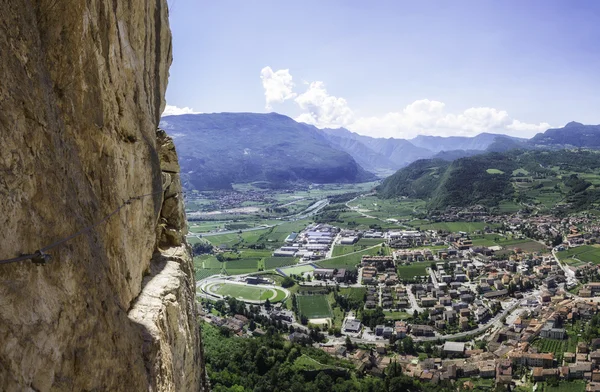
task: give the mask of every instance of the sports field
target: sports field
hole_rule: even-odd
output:
[[[397,266],[398,276],[401,278],[411,279],[420,276],[427,276],[428,274],[426,270],[430,265],[432,263],[424,262],[420,262],[407,265]]]
[[[299,294],[296,298],[298,306],[300,313],[310,319],[321,318],[329,318],[332,316],[330,307],[326,295],[306,295],[300,296]]]
[[[285,299],[286,293],[282,290],[275,288],[270,288],[261,286],[257,286],[224,282],[214,282],[205,287],[205,291],[227,297],[227,296],[243,300],[256,301],[263,301],[268,299],[272,302],[276,302]]]
[[[280,269],[284,274],[288,276],[293,275],[300,275],[305,272],[309,272],[314,270],[315,269],[312,265],[308,264],[306,265],[297,266],[293,267],[283,268]]]

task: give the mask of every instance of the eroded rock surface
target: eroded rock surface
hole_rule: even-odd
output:
[[[151,195],[132,202],[98,227],[48,251],[53,263],[38,267],[29,261],[0,265],[0,391],[196,391],[202,388],[198,329],[197,331],[191,258],[185,240],[185,225],[175,152],[168,149],[169,140],[156,130],[164,99],[172,51],[166,0],[86,1],[54,0],[4,0],[0,2],[0,204],[0,260],[32,252],[102,220],[125,201],[134,196]]]

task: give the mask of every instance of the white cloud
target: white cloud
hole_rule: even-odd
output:
[[[180,108],[176,106],[170,105],[167,104],[164,111],[163,110],[162,116],[178,115],[189,114],[198,114],[202,112],[200,112],[194,111],[193,109],[188,107]]]
[[[299,95],[295,100],[298,105],[304,112],[296,118],[296,121],[308,123],[321,128],[347,126],[353,122],[354,115],[352,111],[349,107],[345,99],[329,95],[323,82],[318,81],[310,83],[307,91]]]
[[[265,91],[266,109],[271,111],[272,107],[272,103],[281,103],[286,100],[294,98],[297,94],[293,92],[293,88],[295,85],[292,77],[288,69],[279,70],[275,72],[268,65],[261,70],[261,78],[263,87]]]
[[[311,82],[304,93],[297,95],[293,92],[292,76],[287,69],[275,72],[269,67],[265,67],[261,72],[267,103],[267,109],[271,109],[271,103],[284,101],[295,97],[294,101],[302,112],[294,120],[314,125],[320,128],[331,128],[344,127],[361,134],[377,137],[411,138],[421,135],[453,136],[451,135],[473,136],[483,132],[502,133],[515,136],[528,137],[552,127],[547,123],[531,124],[512,118],[507,111],[488,107],[474,107],[455,113],[447,111],[445,103],[438,101],[426,99],[417,100],[398,111],[390,112],[380,116],[357,117],[344,98],[330,95],[322,81]]]
[[[453,135],[468,136],[473,136],[483,132],[502,133],[515,136],[527,137],[550,128],[549,123],[530,124],[511,118],[506,111],[487,107],[479,107],[469,108],[460,113],[448,113],[445,109],[445,104],[438,101],[431,101],[426,99],[416,101],[406,107],[402,111],[388,113],[380,117],[366,117],[357,119],[349,128],[354,131],[366,135],[384,137],[412,138],[418,135],[430,135],[449,136]]]

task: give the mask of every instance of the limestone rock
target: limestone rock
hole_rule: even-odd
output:
[[[163,204],[165,189],[172,199],[179,191],[180,181],[171,177],[165,182],[162,172],[179,173],[176,151],[162,148],[173,142],[157,136],[156,130],[163,107],[171,57],[171,41],[166,0],[102,1],[39,0],[31,2],[1,0],[0,5],[0,161],[0,225],[5,234],[0,241],[0,260],[33,252],[103,220],[132,196],[148,195],[118,210],[111,218],[71,240],[48,250],[54,263],[41,267],[27,262],[0,265],[0,391],[196,391],[203,388],[199,334],[195,326],[194,281],[184,242],[186,226],[181,205]],[[159,248],[158,233],[164,231],[173,237]],[[179,255],[175,259],[159,255],[172,251]]]

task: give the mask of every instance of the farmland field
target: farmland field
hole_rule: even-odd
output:
[[[274,269],[286,266],[294,265],[297,264],[298,259],[293,257],[269,257],[264,259],[265,269],[266,270]]]
[[[362,238],[355,244],[361,246],[366,246],[368,247],[380,244],[386,241],[382,238]]]
[[[498,245],[492,240],[485,238],[481,238],[479,239],[473,239],[473,246],[477,246],[490,247]]]
[[[553,353],[557,359],[558,363],[562,362],[564,352],[574,352],[578,341],[578,336],[569,336],[569,339],[560,340],[541,338],[538,339],[533,342],[533,345],[539,348],[540,352],[549,353]]]
[[[408,218],[414,215],[415,210],[416,211],[425,209],[426,202],[422,200],[409,199],[403,200],[383,200],[373,196],[359,198],[348,204],[353,207],[357,207],[364,210],[368,210],[367,214],[375,217],[384,219],[391,218]]]
[[[359,252],[341,256],[335,257],[318,262],[317,265],[318,265],[324,268],[337,268],[356,269],[356,265],[360,263],[363,255],[376,255],[381,248],[382,247],[376,246],[375,247],[366,249]]]
[[[296,298],[298,305],[299,312],[305,316],[310,319],[321,318],[329,318],[332,316],[330,307],[328,301],[327,296],[323,295],[298,295]]]
[[[195,274],[196,281],[203,279],[207,277],[220,274],[222,271],[222,267],[224,267],[224,263],[219,262],[214,256],[210,255],[204,255],[193,257]]]
[[[240,244],[252,244],[257,242],[261,235],[265,234],[269,229],[259,229],[261,230],[256,230],[244,232],[240,234],[238,233],[211,235],[212,236],[207,235],[203,237],[216,246],[223,244],[228,246],[232,246]]]
[[[494,226],[493,224],[489,224],[485,222],[438,222],[434,223],[424,224],[420,225],[420,230],[442,230],[455,233],[460,231],[467,232],[472,232],[476,231],[481,230],[488,226]]]
[[[519,248],[526,252],[546,252],[547,250],[546,246],[538,242],[526,239],[524,240],[511,240],[498,242],[498,244],[508,249],[514,249]]]
[[[565,259],[560,260],[568,265],[575,267],[577,267],[587,264],[579,260],[570,258]]]
[[[227,261],[225,267],[227,271],[231,274],[240,274],[246,272],[240,272],[234,273],[233,270],[237,271],[241,271],[256,272],[258,269],[258,262],[262,259],[258,258],[247,258],[233,261]]]
[[[572,259],[579,260],[583,262],[590,262],[596,264],[600,264],[600,247],[587,245],[578,247],[569,249],[570,250],[562,251],[557,253],[558,258],[562,260],[565,259]]]
[[[522,207],[517,203],[510,201],[503,201],[499,203],[498,208],[498,212],[503,213],[513,213],[519,211]]]
[[[259,241],[264,241],[268,243],[272,243],[274,246],[283,244],[286,238],[293,232],[299,232],[305,229],[308,224],[309,224],[310,220],[300,220],[296,221],[283,223],[277,226],[271,228],[261,234]]]
[[[340,256],[351,253],[360,251],[380,244],[384,242],[382,239],[377,242],[371,243],[369,246],[359,242],[353,245],[335,245],[333,249],[332,255],[333,257]]]
[[[426,270],[431,264],[427,262],[420,262],[407,265],[397,266],[398,276],[401,278],[411,279],[420,276],[427,276],[428,274]]]

